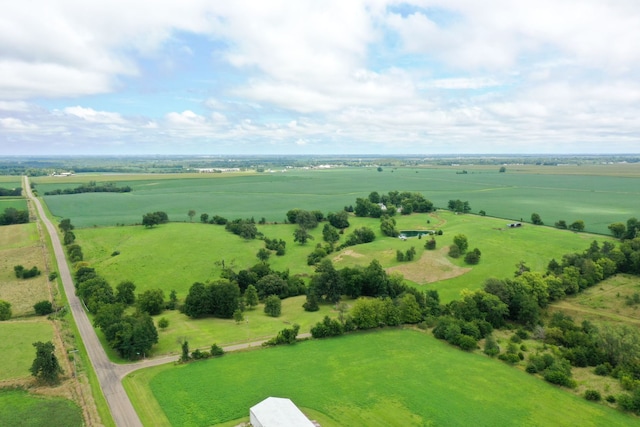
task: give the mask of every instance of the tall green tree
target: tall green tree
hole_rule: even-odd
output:
[[[265,300],[265,304],[264,311],[267,315],[272,317],[276,317],[280,316],[281,312],[281,302],[280,298],[276,295],[269,295]]]
[[[467,237],[463,234],[458,234],[454,236],[453,241],[454,245],[456,245],[460,251],[460,253],[465,253],[468,248],[468,241]]]
[[[611,232],[614,237],[617,238],[621,238],[625,235],[626,231],[626,226],[624,223],[620,222],[616,222],[609,225],[608,228]]]
[[[249,285],[245,291],[244,297],[246,306],[250,309],[254,308],[258,305],[259,301],[258,294],[256,287],[253,285]]]
[[[138,307],[140,311],[147,313],[151,315],[155,315],[159,314],[163,311],[164,307],[164,293],[162,289],[149,289],[138,295],[137,302]]]
[[[116,294],[115,296],[116,302],[120,302],[127,305],[132,305],[135,301],[135,291],[136,287],[134,283],[130,281],[121,281],[116,287]]]
[[[299,227],[294,231],[294,242],[298,242],[302,245],[303,245],[309,240],[313,239],[313,236],[310,234],[308,232],[305,228]]]
[[[194,221],[193,220],[193,218],[196,214],[196,211],[194,210],[189,210],[188,213],[189,219],[190,217],[190,222]]]
[[[54,352],[55,351],[55,347],[51,341],[44,343],[39,341],[32,344],[36,349],[36,356],[30,368],[31,374],[39,381],[49,384],[54,384],[58,383],[60,374],[62,374],[62,369]]]
[[[334,244],[338,241],[340,237],[338,231],[334,226],[329,223],[326,223],[323,228],[323,239],[330,244]]]

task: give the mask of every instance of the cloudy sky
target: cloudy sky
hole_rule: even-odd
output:
[[[472,153],[640,153],[640,1],[636,0],[347,0],[187,0],[26,0],[1,2],[0,9],[0,155],[43,154],[429,154]]]

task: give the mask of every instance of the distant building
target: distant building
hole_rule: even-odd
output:
[[[290,399],[286,398],[269,397],[250,408],[250,422],[253,427],[315,427],[315,424],[310,421]]]

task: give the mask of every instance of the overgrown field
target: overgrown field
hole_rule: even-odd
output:
[[[636,425],[638,420],[599,404],[594,404],[541,381],[523,372],[480,355],[459,351],[425,333],[411,330],[385,330],[376,332],[356,334],[328,340],[309,341],[290,346],[226,355],[221,358],[182,366],[167,365],[134,373],[125,378],[125,386],[145,425],[180,425],[203,426],[229,422],[228,426],[248,419],[248,408],[269,396],[288,397],[324,427],[354,425],[380,426],[437,425],[462,425],[611,426]]]
[[[50,296],[43,249],[40,243],[36,223],[1,226],[0,229],[0,299],[10,302],[12,306],[13,317],[20,316],[34,313],[33,306],[36,302],[43,300],[50,300]],[[39,276],[27,279],[17,279],[13,268],[17,265],[22,265],[26,270],[36,266],[43,273]]]
[[[117,181],[118,185],[130,185],[134,190],[130,193],[90,193],[62,196],[46,196],[45,200],[54,215],[61,218],[71,218],[76,226],[83,227],[139,223],[145,212],[166,211],[172,221],[188,221],[187,212],[192,209],[197,212],[196,220],[202,212],[234,218],[254,216],[257,220],[263,217],[270,222],[282,222],[288,209],[297,208],[309,210],[336,211],[355,203],[356,197],[366,197],[371,191],[386,192],[394,190],[419,192],[439,207],[445,207],[450,199],[468,200],[473,212],[486,211],[487,215],[528,221],[533,212],[538,213],[544,222],[551,225],[560,219],[570,223],[579,219],[584,221],[588,231],[607,234],[607,227],[611,222],[623,221],[637,214],[637,200],[640,195],[640,177],[619,165],[599,167],[508,167],[506,173],[499,173],[497,168],[461,167],[387,168],[380,172],[373,168],[342,168],[327,170],[291,170],[249,175],[245,174],[155,175],[92,175],[63,178],[41,177],[32,179],[41,195],[56,188],[73,187],[89,181]]]
[[[579,321],[584,320],[599,322],[603,321],[610,322],[625,323],[631,326],[640,326],[640,278],[632,275],[617,275],[598,284],[573,297],[554,303],[551,308],[567,313]]]
[[[3,356],[2,369],[0,369],[0,381],[5,380],[23,378],[27,378],[31,376],[29,369],[35,357],[35,348],[31,344],[38,341],[44,342],[53,340],[53,328],[50,322],[43,318],[41,319],[0,322],[0,352]],[[4,424],[0,422],[0,425],[10,425]]]
[[[5,426],[38,427],[44,426],[55,427],[72,427],[84,425],[81,409],[71,401],[63,398],[56,398],[34,395],[21,390],[0,390],[0,425]]]

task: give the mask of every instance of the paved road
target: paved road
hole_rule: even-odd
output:
[[[84,310],[80,301],[76,295],[72,277],[66,261],[64,251],[55,227],[46,216],[39,200],[33,196],[27,177],[24,177],[24,188],[28,197],[33,201],[38,211],[40,218],[45,225],[51,239],[59,272],[70,307],[73,316],[85,346],[91,363],[95,371],[114,420],[118,427],[142,427],[142,424],[129,399],[122,385],[118,366],[109,360]]]
[[[168,363],[173,363],[177,361],[178,356],[168,356],[145,360],[129,364],[120,365],[114,363],[109,360],[79,299],[75,294],[75,289],[72,277],[66,261],[64,251],[55,227],[45,214],[40,201],[34,197],[29,184],[28,178],[24,177],[24,188],[28,197],[32,200],[36,207],[41,220],[45,225],[51,239],[59,272],[70,307],[73,316],[88,354],[91,363],[97,375],[101,388],[109,406],[113,419],[118,427],[142,427],[142,423],[134,409],[128,396],[123,388],[121,380],[128,374],[136,370]],[[264,340],[254,342],[238,344],[223,347],[225,352],[237,351],[253,347],[260,347]],[[300,338],[310,338],[310,333],[305,333],[298,336]]]

